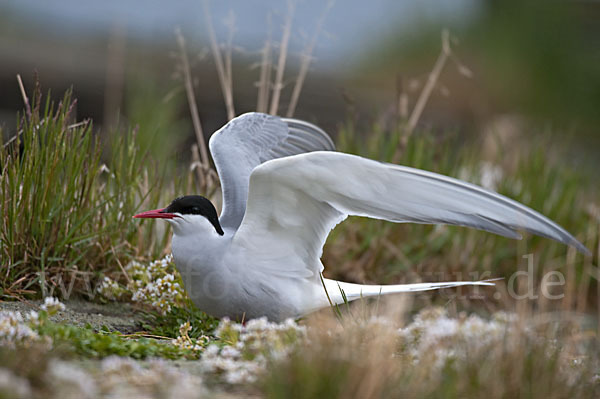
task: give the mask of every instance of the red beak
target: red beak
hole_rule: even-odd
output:
[[[167,208],[162,208],[160,209],[152,210],[140,213],[133,216],[133,218],[153,218],[172,219],[176,217],[180,217],[178,215],[171,213],[167,213],[163,211]]]

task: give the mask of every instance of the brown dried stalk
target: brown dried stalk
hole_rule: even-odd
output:
[[[289,40],[291,33],[292,23],[295,7],[295,0],[288,0],[288,12],[284,26],[278,61],[275,81],[273,89],[273,95],[269,112],[272,116],[277,114],[278,110],[281,92],[283,85],[283,78],[287,56]]]
[[[451,50],[449,42],[449,32],[446,30],[442,30],[442,49],[435,64],[417,101],[407,124],[406,133],[403,140],[407,141],[416,126],[433,90],[437,83],[450,54],[451,54]]]
[[[442,48],[437,60],[432,70],[428,76],[427,80],[419,96],[405,128],[405,132],[401,139],[398,147],[393,157],[393,162],[397,164],[407,143],[414,130],[430,97],[432,92],[435,87],[451,53],[450,41],[449,40],[450,35],[448,30],[444,29],[441,36],[442,44]]]
[[[270,85],[271,73],[272,68],[271,57],[272,41],[271,37],[272,31],[272,16],[270,12],[267,17],[268,25],[268,30],[267,37],[263,49],[261,50],[262,56],[260,67],[260,76],[258,86],[257,111],[260,112],[266,113],[268,109],[268,105]]]
[[[199,149],[200,149],[201,161],[205,169],[208,169],[209,165],[208,151],[205,142],[197,105],[192,81],[191,70],[185,47],[185,40],[179,28],[177,28],[176,31],[177,40],[180,50],[181,59],[184,81],[185,88],[195,133]]]
[[[219,48],[210,16],[209,0],[204,0],[203,3],[205,22],[210,41],[211,49],[216,66],[221,88],[224,98],[229,121],[235,117],[235,112],[233,100],[231,68],[231,55],[229,54],[228,68],[225,66],[221,52]],[[230,36],[232,39],[232,29]]]
[[[28,118],[31,118],[31,109],[28,97],[25,90],[20,74],[17,74],[17,79],[19,87],[24,103],[26,110],[26,111]]]
[[[323,11],[318,20],[314,34],[311,40],[305,48],[301,55],[302,60],[301,63],[298,77],[295,84],[286,116],[288,117],[292,117],[295,111],[300,94],[302,88],[312,59],[312,54],[318,38],[323,27],[327,15],[335,3],[335,0],[329,0],[327,3]]]

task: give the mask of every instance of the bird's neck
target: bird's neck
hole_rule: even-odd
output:
[[[231,237],[227,234],[223,236],[216,233],[212,234],[197,233],[193,234],[174,234],[172,241],[172,250],[177,268],[182,275],[193,272],[208,272],[213,268],[218,267],[231,241]]]

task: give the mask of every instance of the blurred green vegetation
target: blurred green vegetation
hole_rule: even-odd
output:
[[[128,79],[129,83],[126,88],[124,109],[127,111],[125,124],[136,127],[138,131],[137,143],[141,152],[146,153],[161,165],[171,167],[178,165],[172,161],[182,161],[181,157],[173,156],[186,140],[185,132],[191,131],[191,126],[187,113],[182,114],[182,110],[186,110],[185,96],[182,88],[175,89],[170,81],[164,82],[161,77],[149,72],[136,74],[132,72]],[[184,159],[189,159],[190,154],[185,154]]]
[[[41,280],[47,285],[70,286],[72,279],[76,290],[85,291],[105,273],[122,270],[120,264],[139,256],[156,257],[166,251],[169,231],[154,224],[132,223],[131,217],[142,208],[154,208],[169,201],[178,193],[197,191],[195,177],[186,167],[178,178],[173,178],[179,173],[177,159],[166,159],[157,148],[171,148],[177,140],[162,140],[170,126],[174,126],[172,108],[157,105],[150,120],[154,125],[142,129],[118,128],[108,133],[107,140],[100,141],[92,128],[91,121],[77,122],[72,115],[76,104],[69,91],[58,105],[48,96],[43,100],[39,86],[33,93],[31,107],[21,115],[17,138],[11,142],[0,143],[0,201],[3,210],[0,234],[0,260],[3,270],[0,286],[4,297],[39,296]],[[158,135],[162,138],[152,145],[148,142]],[[154,96],[147,96],[146,106]]]
[[[598,109],[600,105],[600,48],[599,43],[600,27],[597,19],[600,15],[598,11],[588,14],[585,2],[531,0],[523,1],[512,0],[500,2],[492,1],[485,2],[482,17],[459,33],[468,52],[476,52],[481,60],[481,69],[485,75],[485,81],[490,90],[497,95],[503,108],[512,107],[543,118],[552,117],[564,122],[587,124],[587,127],[595,127],[600,121]]]
[[[600,26],[600,8],[595,2],[577,1],[514,0],[496,1],[478,1],[468,18],[459,20],[443,20],[418,19],[409,30],[402,24],[378,45],[360,56],[363,62],[357,73],[361,75],[377,75],[392,79],[399,73],[410,79],[416,71],[421,77],[429,70],[441,48],[440,33],[443,28],[450,29],[455,54],[473,73],[473,83],[466,82],[455,72],[451,72],[443,79],[450,92],[449,104],[475,98],[484,99],[484,104],[467,103],[466,107],[483,109],[487,117],[504,113],[514,113],[535,118],[541,123],[569,128],[576,127],[578,132],[598,138],[597,126],[600,121]],[[470,92],[466,99],[460,99],[462,92]],[[447,69],[456,69],[452,59]]]

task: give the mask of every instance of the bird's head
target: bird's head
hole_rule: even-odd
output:
[[[173,226],[174,234],[178,235],[197,234],[205,232],[222,236],[225,235],[220,224],[216,210],[212,203],[207,198],[197,195],[191,195],[175,198],[168,207],[139,213],[133,218],[156,218],[165,219]]]

